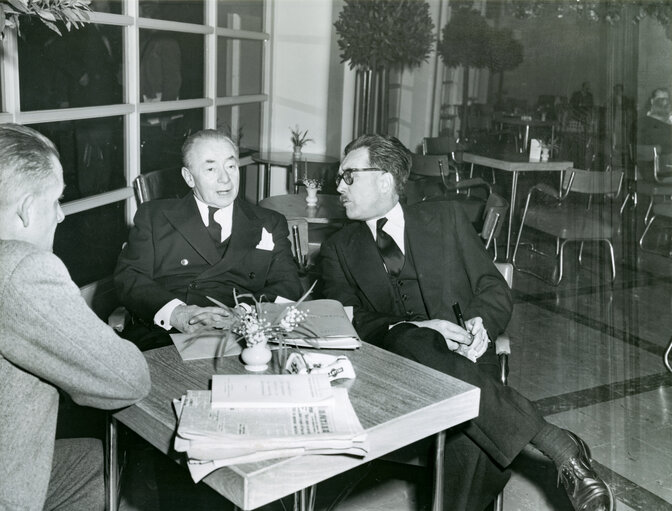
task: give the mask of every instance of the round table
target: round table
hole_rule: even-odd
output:
[[[305,218],[309,223],[320,224],[328,224],[341,223],[347,220],[344,207],[340,204],[340,196],[334,195],[318,194],[318,201],[316,206],[308,206],[305,200],[307,192],[303,191],[297,194],[279,195],[269,197],[264,199],[259,202],[260,206],[276,211],[282,214],[289,220],[299,218]]]
[[[257,184],[257,203],[270,195],[270,170],[272,166],[281,167],[292,169],[295,162],[293,152],[285,151],[262,151],[251,155],[252,160],[259,165],[259,174]],[[316,163],[335,163],[340,160],[337,158],[320,154],[306,153],[302,153],[300,161]],[[293,172],[288,172],[288,190],[292,190],[294,186],[294,181],[295,177]]]

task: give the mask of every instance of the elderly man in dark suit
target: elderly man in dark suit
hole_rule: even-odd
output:
[[[234,306],[234,293],[249,293],[272,301],[278,296],[297,300],[301,295],[302,289],[291,251],[286,220],[282,215],[247,203],[237,197],[239,185],[238,151],[232,140],[215,130],[204,130],[189,137],[184,143],[182,176],[193,191],[181,199],[154,200],[141,204],[138,209],[128,243],[120,255],[114,278],[115,284],[122,302],[139,320],[124,334],[145,350],[170,342],[167,333],[173,328],[182,332],[192,332],[201,328],[226,328],[230,323],[230,309],[214,306],[209,296],[230,307]]]
[[[449,202],[426,202],[407,207],[400,206],[399,199],[409,174],[411,161],[409,152],[395,137],[364,135],[347,145],[338,178],[338,190],[348,218],[360,221],[349,224],[323,244],[321,252],[325,296],[354,307],[354,325],[363,339],[477,386],[482,390],[479,416],[457,431],[449,432],[446,461],[447,509],[482,511],[508,480],[506,468],[527,444],[531,443],[554,461],[574,509],[581,510],[613,510],[613,497],[609,488],[592,469],[588,447],[576,435],[547,423],[532,404],[515,390],[500,383],[496,356],[489,343],[508,325],[513,303],[507,285],[492,263],[481,242],[457,204]],[[462,326],[452,307],[455,302],[460,303],[466,319]]]

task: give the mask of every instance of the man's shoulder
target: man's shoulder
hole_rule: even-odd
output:
[[[138,209],[139,213],[141,211],[146,212],[151,214],[163,211],[175,209],[179,205],[187,198],[184,197],[182,198],[178,198],[156,199],[150,200],[139,204]]]
[[[404,211],[406,215],[417,215],[425,217],[433,217],[443,215],[453,215],[458,205],[457,201],[449,200],[431,200],[429,201],[423,201],[415,203],[409,206],[404,206]]]
[[[22,278],[39,275],[61,273],[69,275],[62,261],[55,255],[52,252],[41,249],[29,243],[15,240],[0,240],[0,259],[3,263],[0,267],[0,281],[7,281],[4,279]]]
[[[332,245],[338,245],[342,246],[348,244],[355,238],[361,235],[363,226],[364,228],[365,226],[364,222],[358,221],[353,221],[347,223],[327,239],[323,244]]]

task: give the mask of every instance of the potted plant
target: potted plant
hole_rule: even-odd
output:
[[[427,2],[415,0],[345,0],[345,4],[337,20],[334,24],[338,37],[337,43],[341,51],[341,62],[349,62],[350,69],[357,69],[357,80],[355,106],[356,136],[366,132],[387,133],[389,102],[389,71],[394,70],[401,70],[406,67],[418,66],[428,59],[434,39],[433,31],[434,25],[431,19]]]
[[[89,20],[90,0],[0,0],[0,39],[4,40],[6,28],[15,28],[20,34],[20,15],[35,16],[50,29],[62,36],[58,26],[59,21],[63,23],[68,31],[74,28],[79,28],[85,22]]]
[[[317,196],[317,192],[321,189],[322,185],[322,180],[310,178],[306,178],[301,181],[305,187],[307,192],[306,200],[307,206],[315,206],[318,201]]]
[[[290,128],[291,136],[291,141],[293,146],[294,158],[296,160],[300,159],[303,146],[307,143],[313,141],[313,139],[307,137],[308,129],[302,132],[297,124],[295,129]]]

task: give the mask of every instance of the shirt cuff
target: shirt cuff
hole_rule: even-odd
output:
[[[170,318],[175,308],[180,305],[186,305],[184,302],[178,299],[173,299],[162,307],[154,316],[154,323],[167,331],[171,330],[172,326],[170,322]]]

